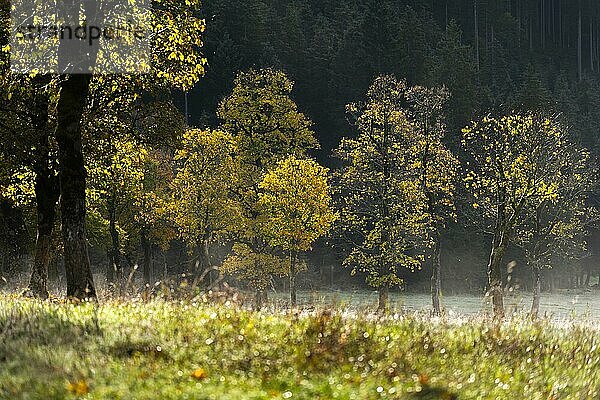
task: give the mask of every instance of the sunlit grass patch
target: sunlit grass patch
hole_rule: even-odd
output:
[[[0,300],[0,398],[67,399],[225,399],[331,399],[411,398],[434,399],[594,399],[600,394],[600,355],[597,332],[583,328],[559,328],[545,322],[533,323],[523,319],[501,324],[476,319],[458,324],[418,317],[393,317],[382,319],[360,314],[350,316],[334,310],[323,310],[298,314],[282,310],[252,312],[231,304],[215,304],[204,300],[172,302],[157,300],[149,302],[134,301],[79,305],[61,302],[43,302],[3,296]]]

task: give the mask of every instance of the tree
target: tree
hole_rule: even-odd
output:
[[[236,185],[237,161],[235,157],[237,149],[235,139],[229,134],[220,130],[210,131],[191,129],[185,133],[181,148],[175,155],[175,160],[178,164],[175,177],[171,185],[173,196],[169,209],[169,213],[183,240],[191,248],[196,249],[201,270],[195,270],[195,280],[202,273],[211,273],[212,266],[210,254],[210,244],[231,232],[240,219],[240,211],[238,203],[231,197],[231,189]]]
[[[250,287],[255,291],[255,309],[260,310],[267,299],[267,289],[272,282],[273,277],[283,277],[289,274],[290,266],[288,260],[275,253],[265,244],[266,248],[252,248],[246,244],[236,243],[233,247],[231,253],[224,261],[222,267],[224,272],[231,273],[248,282]]]
[[[4,146],[0,151],[16,170],[23,170],[32,173],[36,212],[36,240],[33,267],[25,294],[45,299],[49,295],[47,287],[48,264],[50,260],[52,237],[55,225],[56,207],[59,195],[56,155],[56,144],[51,135],[55,124],[50,117],[50,110],[56,105],[57,95],[57,80],[50,77],[40,77],[21,76],[11,72],[6,64],[0,64],[2,69],[0,81],[3,95],[0,101],[0,124]]]
[[[290,154],[302,156],[307,150],[317,148],[318,144],[311,129],[312,123],[306,116],[298,111],[298,107],[291,97],[294,84],[283,72],[271,69],[260,69],[241,73],[236,77],[233,92],[220,103],[217,113],[218,117],[223,121],[222,129],[232,134],[238,142],[239,153],[245,165],[253,167],[258,170],[272,166],[281,158]]]
[[[426,199],[426,210],[428,218],[428,227],[432,249],[428,255],[432,267],[431,288],[433,311],[435,315],[440,315],[441,311],[440,301],[441,289],[441,236],[447,220],[454,217],[454,201],[455,183],[459,163],[457,158],[448,150],[443,141],[446,131],[444,119],[444,109],[449,95],[445,88],[436,88],[432,89],[417,86],[407,90],[407,96],[410,120],[414,126],[414,133],[417,140],[415,152],[419,163],[417,168],[420,174],[421,189]]]
[[[109,78],[101,75],[79,74],[71,74],[67,71],[61,71],[60,92],[56,110],[56,128],[55,135],[58,146],[61,210],[65,265],[67,276],[67,295],[76,298],[95,298],[95,290],[91,272],[86,240],[85,222],[86,218],[86,173],[82,145],[83,119],[86,106],[99,107],[98,103],[90,101],[92,81],[102,81]],[[204,21],[195,16],[200,4],[195,0],[181,3],[159,0],[153,3],[152,48],[150,73],[139,75],[139,83],[146,86],[151,85],[174,86],[185,90],[191,87],[203,74],[206,61],[198,52],[198,47],[202,45],[201,37],[205,26]],[[73,4],[69,10],[73,15],[66,15],[66,23],[72,26],[79,26],[82,15],[84,21],[95,21],[98,3],[80,1]],[[81,53],[82,64],[95,66],[97,54],[91,51]],[[57,53],[62,54],[60,45]]]
[[[565,183],[561,177],[561,170],[566,163],[573,162],[570,158],[572,145],[565,130],[552,119],[537,115],[527,114],[516,114],[498,118],[486,117],[463,130],[463,145],[469,156],[465,180],[473,198],[473,206],[479,210],[489,223],[492,239],[488,267],[488,290],[491,297],[495,316],[500,318],[504,317],[502,274],[502,263],[507,249],[515,237],[522,235],[524,222],[529,216],[529,211],[545,201],[556,200]]]
[[[136,233],[134,227],[136,211],[135,206],[136,201],[142,194],[141,188],[144,177],[144,167],[150,157],[147,149],[130,140],[113,138],[106,141],[97,140],[94,144],[95,151],[93,157],[89,152],[86,164],[88,174],[87,203],[88,213],[95,214],[107,222],[109,237],[110,235],[109,266],[107,272],[107,282],[112,283],[117,283],[120,290],[122,290],[123,278],[123,238],[128,239]]]
[[[259,205],[263,212],[264,220],[261,228],[265,230],[265,235],[273,246],[281,246],[289,255],[290,300],[292,306],[297,306],[296,292],[297,256],[300,251],[307,251],[317,239],[327,233],[335,219],[335,215],[331,207],[332,200],[327,179],[328,170],[312,160],[299,159],[292,155],[282,161],[272,170],[268,172],[260,184]]]
[[[389,288],[402,283],[402,279],[397,275],[399,270],[405,268],[412,270],[419,268],[423,260],[421,249],[425,245],[426,229],[428,219],[426,198],[421,188],[421,176],[414,166],[419,164],[418,154],[419,140],[403,106],[407,88],[405,82],[390,76],[381,76],[376,79],[368,91],[366,103],[347,105],[348,112],[354,116],[358,135],[355,139],[344,138],[334,154],[343,161],[344,166],[336,175],[336,189],[338,193],[339,233],[348,250],[344,265],[352,268],[352,273],[363,272],[367,274],[367,282],[379,291],[379,310],[384,311],[387,307]]]
[[[541,298],[542,270],[551,267],[559,262],[572,261],[582,257],[586,250],[586,237],[589,232],[590,225],[596,223],[598,219],[598,211],[593,207],[589,206],[589,198],[595,186],[594,178],[597,170],[590,165],[589,153],[571,142],[559,161],[562,165],[557,170],[558,185],[554,196],[535,201],[527,211],[529,215],[522,228],[523,234],[518,237],[516,242],[524,251],[526,260],[532,271],[533,277],[533,299],[531,311],[531,317],[536,318],[539,312]]]
[[[234,234],[237,243],[244,246],[240,253],[248,254],[248,249],[256,254],[250,258],[257,260],[276,253],[268,243],[260,224],[264,212],[259,205],[259,186],[268,170],[274,168],[278,162],[290,155],[301,157],[305,155],[307,151],[318,147],[318,143],[311,128],[313,123],[300,111],[291,97],[293,83],[283,72],[270,69],[262,69],[239,73],[235,81],[232,93],[220,103],[217,114],[222,121],[221,129],[231,134],[235,141],[237,150],[236,155],[237,165],[234,179],[235,185],[230,188],[230,193],[239,205],[241,218],[238,222]],[[270,271],[278,269],[267,266]],[[250,268],[255,264],[249,263]]]

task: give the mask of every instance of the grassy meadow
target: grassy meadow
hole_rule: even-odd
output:
[[[332,310],[293,311],[273,308],[258,313],[229,302],[217,302],[203,298],[181,301],[110,301],[99,304],[76,304],[56,301],[42,302],[0,294],[0,399],[396,399],[597,399],[600,395],[600,352],[598,331],[580,327],[558,327],[548,322],[530,322],[518,319],[500,324],[477,318],[460,322],[394,315],[384,318],[368,314],[355,314]]]

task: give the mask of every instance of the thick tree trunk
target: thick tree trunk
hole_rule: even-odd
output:
[[[539,313],[540,304],[541,298],[541,269],[536,264],[533,268],[533,277],[534,281],[533,292],[533,299],[532,306],[530,314],[532,318],[537,318]]]
[[[151,285],[152,276],[151,263],[151,246],[146,229],[143,229],[141,233],[141,244],[143,252],[143,271],[144,283],[147,285]]]
[[[58,179],[49,168],[43,168],[36,174],[35,190],[37,218],[37,232],[33,268],[28,287],[27,292],[33,296],[45,299],[49,296],[47,285],[48,279],[48,268],[50,260],[50,250],[56,214],[56,205],[59,194]]]
[[[496,234],[494,237],[488,265],[488,292],[492,299],[494,316],[498,318],[504,318],[504,313],[503,294],[502,275],[501,268],[506,248],[502,234]]]
[[[35,79],[37,89],[42,93],[32,106],[35,112],[32,122],[38,136],[38,141],[35,156],[34,168],[35,176],[35,183],[34,188],[36,200],[37,230],[33,268],[26,293],[35,297],[46,299],[49,295],[47,287],[52,236],[56,215],[56,208],[60,192],[58,177],[51,167],[51,159],[49,135],[49,95],[43,93],[43,86],[49,84],[50,78],[44,76]]]
[[[437,316],[441,315],[441,304],[440,300],[441,292],[441,266],[440,257],[441,247],[439,234],[438,237],[435,238],[434,251],[432,259],[432,270],[431,285],[431,289],[433,312],[434,315]]]
[[[56,135],[59,151],[59,171],[60,177],[62,230],[67,288],[67,296],[82,299],[96,299],[96,294],[90,264],[87,246],[85,225],[86,215],[86,173],[82,148],[82,141],[81,122],[89,88],[90,76],[84,75],[71,75],[62,77],[60,96],[57,109],[57,126]]]
[[[297,273],[296,268],[297,251],[290,251],[290,274],[289,278],[290,288],[290,303],[292,307],[297,307],[296,281],[296,277]]]
[[[378,289],[378,305],[377,312],[381,314],[386,314],[388,310],[389,300],[389,287],[386,285],[382,286]]]

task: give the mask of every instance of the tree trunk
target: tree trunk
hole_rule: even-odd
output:
[[[377,312],[380,314],[386,314],[388,310],[389,300],[389,287],[386,285],[382,286],[378,289],[378,305]]]
[[[531,311],[531,318],[537,318],[539,313],[540,304],[541,296],[541,269],[536,264],[533,268],[534,287],[533,288],[533,299]]]
[[[297,251],[290,251],[290,275],[289,279],[290,287],[290,303],[292,307],[297,307],[296,281],[296,276],[297,272],[296,269],[296,265]]]
[[[504,316],[503,291],[501,267],[505,252],[505,246],[503,236],[502,234],[496,234],[494,237],[488,265],[488,292],[492,298],[493,310],[495,317],[499,318],[503,318]]]
[[[434,247],[434,252],[432,262],[431,292],[432,298],[433,314],[437,316],[441,315],[441,306],[440,302],[441,290],[441,267],[440,256],[441,248],[440,239],[439,235],[436,235]]]
[[[106,273],[106,280],[109,285],[113,283],[114,281],[114,263],[112,250],[110,247],[107,251],[107,257],[108,263]]]
[[[56,138],[59,150],[59,171],[60,177],[62,230],[67,287],[67,296],[82,299],[96,299],[96,294],[90,264],[87,246],[85,225],[86,215],[86,173],[84,159],[82,152],[82,141],[81,122],[89,88],[90,76],[84,75],[70,75],[67,80],[64,75],[61,84],[61,91],[57,109],[57,123]]]
[[[591,265],[588,265],[587,269],[586,267],[586,276],[584,285],[587,289],[590,285],[592,273],[592,269]]]
[[[266,302],[268,298],[267,294],[267,290],[262,289],[255,291],[255,310],[260,311]]]
[[[151,245],[148,239],[148,234],[146,229],[142,229],[141,234],[141,245],[143,252],[143,269],[144,285],[151,285],[152,276],[151,263]]]
[[[49,296],[47,285],[48,279],[48,268],[50,260],[50,250],[56,214],[56,205],[59,195],[58,178],[47,166],[36,173],[35,190],[37,218],[37,231],[33,269],[30,278],[27,292],[33,296],[45,299]]]
[[[207,234],[203,239],[202,244],[201,254],[203,269],[203,273],[207,275],[209,287],[212,287],[214,283],[218,280],[218,277],[215,277],[215,271],[212,270],[212,264],[210,258],[210,238]]]
[[[116,226],[116,201],[114,193],[108,201],[109,227],[109,231],[111,238],[111,255],[110,259],[112,272],[106,278],[110,278],[109,283],[115,283],[115,279],[118,287],[122,289],[123,281],[123,270],[121,261],[120,240],[119,233]]]

